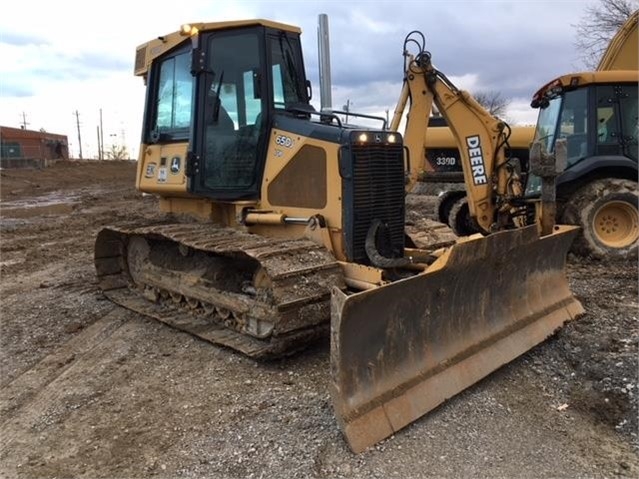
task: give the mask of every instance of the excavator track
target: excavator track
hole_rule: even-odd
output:
[[[342,270],[331,253],[321,246],[307,239],[283,240],[267,238],[226,227],[208,224],[166,224],[129,228],[107,227],[98,234],[95,247],[95,264],[100,287],[107,297],[118,304],[210,342],[231,348],[253,358],[271,358],[286,355],[301,349],[311,341],[328,333],[329,326],[331,290],[334,286],[345,288]]]

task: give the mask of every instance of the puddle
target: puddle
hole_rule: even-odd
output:
[[[23,218],[54,214],[64,214],[72,212],[75,206],[78,202],[78,196],[60,192],[53,192],[46,195],[20,200],[6,202],[0,202],[0,217],[5,218]]]

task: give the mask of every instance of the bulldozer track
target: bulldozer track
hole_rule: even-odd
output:
[[[101,231],[96,242],[95,263],[100,287],[108,298],[120,305],[216,344],[226,346],[255,358],[276,357],[292,353],[328,331],[330,314],[330,291],[333,286],[344,287],[342,270],[330,252],[323,247],[307,239],[269,239],[230,228],[207,224],[168,224],[127,228],[108,227]],[[253,283],[247,284],[246,275],[253,270]]]

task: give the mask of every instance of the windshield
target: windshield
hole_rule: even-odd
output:
[[[535,141],[540,141],[544,145],[544,149],[549,153],[553,150],[554,143],[562,100],[562,97],[556,97],[550,101],[547,107],[540,109],[535,136]]]
[[[567,92],[563,95],[550,100],[549,105],[540,111],[535,139],[542,141],[547,152],[554,152],[554,145],[557,138],[566,138],[567,144],[568,164],[573,164],[586,156],[588,152],[587,144],[588,122],[588,89],[582,88]]]
[[[588,108],[588,88],[581,88],[566,92],[561,96],[556,97],[549,101],[548,106],[540,110],[535,138],[543,143],[547,152],[552,154],[557,138],[566,139],[567,157],[567,165],[571,166],[587,157],[589,153],[588,144],[588,125],[589,121]],[[527,190],[530,194],[534,190],[538,192],[540,184],[537,178],[530,174]]]

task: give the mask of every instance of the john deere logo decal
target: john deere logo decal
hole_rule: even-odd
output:
[[[173,157],[171,161],[170,170],[172,174],[176,174],[179,173],[181,166],[181,161],[180,157],[176,156],[177,157]]]

